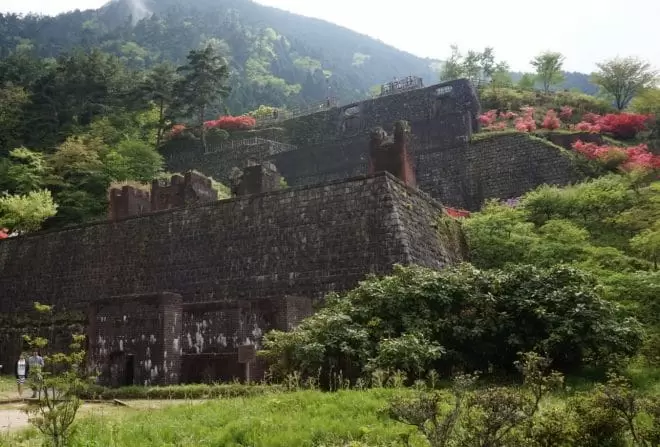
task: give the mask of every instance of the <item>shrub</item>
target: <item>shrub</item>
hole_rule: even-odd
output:
[[[626,140],[633,139],[640,132],[646,129],[650,119],[648,115],[625,113],[619,114],[608,114],[602,117],[598,122],[604,132],[610,133],[616,138]]]
[[[573,144],[573,149],[591,160],[595,160],[602,164],[607,169],[613,170],[618,168],[626,172],[630,172],[636,170],[652,170],[660,168],[660,156],[655,155],[650,152],[647,145],[641,144],[637,146],[624,148],[613,146],[600,146],[595,143],[586,143],[579,140]]]
[[[542,128],[550,130],[555,130],[561,127],[561,120],[557,117],[557,113],[553,110],[548,110],[544,118],[542,124]]]
[[[440,272],[416,267],[396,267],[392,275],[382,278],[371,278],[363,282],[355,289],[341,295],[330,295],[325,308],[306,320],[294,331],[286,333],[276,331],[268,334],[265,341],[266,355],[273,363],[276,374],[285,375],[294,371],[316,376],[321,370],[323,376],[342,371],[345,377],[355,378],[365,373],[373,359],[379,359],[378,366],[382,368],[403,368],[411,380],[430,368],[448,373],[454,368],[463,368],[468,371],[509,371],[519,351],[541,350],[554,359],[556,367],[568,371],[586,364],[598,365],[607,362],[614,355],[629,355],[635,352],[641,341],[637,325],[617,317],[614,307],[600,297],[593,278],[573,268],[559,267],[540,269],[528,266],[512,267],[504,270],[484,271],[466,265]],[[402,350],[388,349],[388,358],[382,355],[381,340],[403,339],[410,341],[414,333],[416,340],[428,340],[427,351],[420,351],[416,342],[415,355],[421,360],[411,365],[411,353],[394,355]]]
[[[206,399],[246,397],[285,391],[283,387],[278,385],[254,385],[232,384],[188,384],[186,385],[179,385],[156,387],[133,386],[117,388],[109,388],[97,385],[88,385],[78,390],[78,396],[83,399],[103,400],[122,399]]]
[[[232,130],[248,130],[254,128],[256,124],[256,120],[252,116],[222,116],[216,120],[206,121],[203,126],[208,129],[219,128],[217,129]]]

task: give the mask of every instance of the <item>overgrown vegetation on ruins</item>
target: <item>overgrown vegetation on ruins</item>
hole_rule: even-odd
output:
[[[529,73],[511,73],[506,61],[498,61],[492,48],[464,53],[455,46],[435,77],[445,80],[466,77],[476,85],[483,108],[480,139],[507,133],[525,133],[530,139],[557,134],[598,135],[598,142],[574,141],[571,156],[589,168],[590,179],[567,187],[542,186],[515,199],[489,201],[475,214],[453,209],[438,217],[437,236],[458,250],[467,240],[470,262],[441,271],[397,266],[389,276],[368,278],[353,290],[328,296],[322,308],[292,331],[267,333],[262,354],[273,364],[269,381],[251,386],[238,384],[109,389],[85,383],[83,337],[74,334],[85,317],[56,317],[48,307],[39,307],[51,327],[69,327],[72,344],[70,353],[48,353],[45,372],[30,384],[45,395],[29,411],[36,431],[0,436],[0,446],[37,445],[43,441],[58,446],[258,445],[515,447],[520,446],[660,446],[660,149],[660,95],[656,71],[644,61],[623,57],[601,62],[591,78],[563,72],[564,55],[550,51],[531,57]],[[216,17],[182,5],[183,17],[165,7],[157,15],[134,22],[118,20],[118,1],[97,15],[62,16],[51,23],[74,28],[54,44],[34,35],[19,39],[47,18],[0,16],[0,238],[51,228],[61,228],[105,217],[109,186],[127,184],[140,187],[168,176],[160,150],[171,140],[218,142],[252,133],[259,120],[275,119],[287,110],[328,100],[332,91],[347,101],[365,97],[395,57],[408,58],[380,45],[365,46],[374,53],[324,54],[282,31],[246,23],[237,12],[222,12],[222,30]],[[111,417],[76,418],[82,399],[182,399],[191,405],[148,412],[127,408]],[[40,320],[0,317],[0,325],[15,333],[22,332],[29,347],[47,348]],[[230,195],[228,188],[215,182],[223,198]],[[195,406],[193,399],[223,399]],[[191,16],[200,22],[199,30],[192,31]],[[415,60],[406,59],[410,67],[424,67]]]

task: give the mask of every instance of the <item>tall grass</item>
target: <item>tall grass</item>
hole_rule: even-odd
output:
[[[157,447],[166,446],[247,446],[280,447],[333,445],[340,446],[352,441],[359,441],[374,445],[388,445],[396,441],[411,429],[381,416],[381,410],[386,407],[388,398],[406,390],[374,389],[365,391],[341,391],[334,393],[325,393],[318,391],[309,391],[212,401],[203,404],[178,406],[150,412],[130,410],[115,424],[104,418],[92,417],[83,420],[79,423],[73,446]]]

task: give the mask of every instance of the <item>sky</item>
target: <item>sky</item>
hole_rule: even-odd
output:
[[[529,61],[538,53],[548,50],[561,52],[566,58],[564,66],[566,70],[590,73],[596,68],[595,63],[617,56],[638,56],[651,62],[656,68],[660,68],[660,31],[657,26],[660,15],[660,0],[554,0],[547,2],[523,0],[472,0],[464,1],[417,0],[393,1],[387,3],[382,0],[255,0],[260,3],[336,23],[422,57],[444,59],[450,54],[450,44],[456,44],[463,50],[493,47],[498,60],[507,61],[513,70],[530,71]],[[107,0],[0,0],[0,12],[33,12],[53,14],[78,8],[82,9],[97,8]]]

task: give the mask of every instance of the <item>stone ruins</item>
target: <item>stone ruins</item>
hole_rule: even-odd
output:
[[[571,160],[556,147],[546,147],[520,134],[473,141],[481,106],[469,81],[461,80],[423,88],[412,78],[384,88],[381,97],[340,107],[335,104],[320,111],[260,128],[205,150],[193,141],[173,141],[163,149],[170,172],[187,172],[166,182],[154,181],[149,191],[126,187],[110,191],[108,220],[55,231],[41,232],[0,241],[0,363],[8,364],[21,351],[21,336],[31,323],[32,302],[54,304],[57,315],[52,337],[61,344],[72,327],[84,328],[87,334],[89,364],[100,372],[99,381],[107,386],[163,384],[261,378],[267,365],[249,355],[261,348],[264,334],[272,329],[290,330],[312,312],[313,304],[329,292],[351,289],[368,274],[387,274],[394,264],[415,264],[437,269],[466,258],[463,250],[443,245],[437,233],[437,220],[444,212],[442,203],[458,208],[477,209],[486,197],[513,198],[542,183],[564,184],[579,178]],[[206,174],[231,185],[233,198],[220,201]]]

